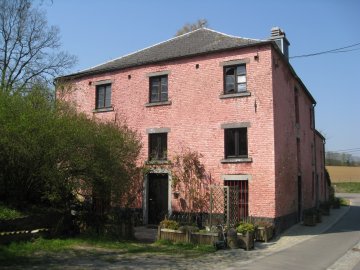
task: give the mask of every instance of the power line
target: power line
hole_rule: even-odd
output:
[[[346,153],[350,154],[351,153],[355,153],[360,152],[360,148],[349,148],[351,149],[347,149],[332,151],[327,151],[328,153],[332,152],[333,153]]]
[[[290,59],[297,58],[308,57],[320,55],[330,53],[343,53],[352,51],[359,50],[360,48],[358,48],[347,50],[343,50],[346,49],[351,48],[360,45],[360,43],[357,43],[343,47],[330,50],[319,52],[308,54],[306,54],[294,56],[289,57]]]
[[[360,147],[356,147],[352,148],[344,149],[332,151],[333,152],[340,152],[352,150],[360,150]]]

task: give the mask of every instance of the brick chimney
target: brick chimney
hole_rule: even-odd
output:
[[[290,44],[286,37],[285,32],[281,29],[278,27],[273,27],[271,30],[271,37],[268,39],[273,40],[274,40],[281,51],[286,57],[287,58],[289,58],[289,46]]]

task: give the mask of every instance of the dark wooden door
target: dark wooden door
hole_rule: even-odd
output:
[[[148,224],[159,224],[162,219],[168,214],[168,174],[149,174],[148,179]]]

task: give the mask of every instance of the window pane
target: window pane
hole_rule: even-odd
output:
[[[235,75],[235,69],[233,67],[229,67],[225,69],[225,74],[228,75]]]
[[[246,81],[246,76],[242,75],[238,76],[237,77],[237,83],[245,83]]]
[[[107,85],[106,87],[105,96],[105,107],[111,107],[111,85]]]
[[[242,129],[238,129],[239,133],[239,155],[242,156],[246,156],[247,158],[248,154],[247,137],[247,129],[245,128],[240,128]]]
[[[246,90],[246,84],[238,84],[237,88],[237,92],[245,92]]]
[[[153,93],[151,94],[151,98],[150,102],[155,102],[159,101],[159,97],[158,93]]]
[[[168,99],[168,81],[167,76],[165,76],[161,78],[161,101],[167,101]]]
[[[226,158],[235,157],[235,142],[234,129],[226,129],[225,132],[225,156]]]
[[[239,65],[241,66],[237,66],[237,75],[245,75],[246,74],[246,70],[245,65]]]
[[[166,86],[166,88],[168,84],[168,80],[167,76],[163,76],[162,78],[161,76],[161,84],[162,86]]]
[[[158,77],[153,77],[151,78],[150,79],[150,102],[156,102],[160,101],[160,78]]]
[[[149,134],[149,160],[166,160],[167,158],[167,133],[159,133],[155,134]]]
[[[248,156],[247,137],[247,128],[237,128],[235,129],[226,129],[225,132],[225,158],[233,158],[246,157]]]
[[[160,157],[164,160],[168,159],[167,158],[167,133],[163,133],[161,137],[162,148],[160,149],[162,150],[161,154],[162,156]]]
[[[152,103],[154,101],[159,101],[159,85],[153,85],[151,89],[151,99]]]
[[[161,101],[167,101],[168,99],[168,95],[167,91],[163,92],[161,94]]]
[[[96,108],[103,108],[104,106],[105,90],[103,86],[99,86],[98,88],[97,86],[97,101]]]
[[[236,91],[235,90],[235,85],[234,76],[226,76],[225,79],[226,80],[225,85],[225,92],[227,93]]]

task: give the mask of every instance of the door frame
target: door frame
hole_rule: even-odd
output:
[[[172,197],[172,190],[171,186],[172,182],[172,179],[170,171],[163,169],[154,169],[144,175],[143,188],[143,196],[142,200],[143,214],[143,221],[144,225],[148,225],[148,212],[149,208],[148,204],[149,194],[149,174],[167,174],[168,178],[168,214],[171,215],[172,213],[172,207],[171,203]]]

